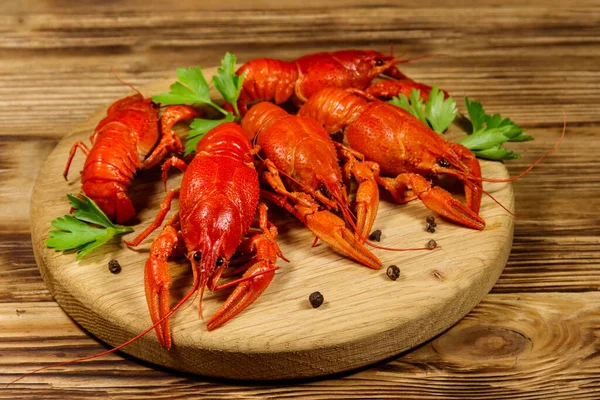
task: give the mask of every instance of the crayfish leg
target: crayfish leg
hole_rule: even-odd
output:
[[[67,178],[68,172],[76,151],[78,147],[82,151],[86,157],[88,156],[90,151],[88,147],[83,143],[83,142],[79,141],[75,143],[74,143],[70,150],[69,155],[69,159],[68,157],[67,163],[63,172],[64,179],[67,180]]]
[[[143,161],[141,169],[148,169],[157,165],[170,153],[182,154],[184,149],[180,139],[173,130],[173,127],[176,123],[197,117],[201,114],[190,106],[180,105],[168,106],[163,113],[160,120],[161,132],[161,139],[150,155]]]
[[[469,175],[477,179],[472,181],[467,179],[463,179],[465,193],[467,204],[471,209],[474,212],[478,214],[480,209],[482,194],[481,168],[479,163],[474,154],[460,143],[450,142],[450,145],[454,151],[458,154],[462,161],[469,170]]]
[[[261,196],[267,199],[277,205],[282,207],[292,214],[316,235],[317,237],[336,249],[346,256],[372,269],[381,269],[381,261],[370,251],[365,247],[352,231],[347,228],[344,221],[340,218],[328,211],[319,211],[319,206],[310,196],[303,193],[295,193],[295,197],[287,198],[281,195],[269,192],[265,190],[261,190]]]
[[[420,94],[420,98],[424,101],[428,101],[432,87],[409,79],[404,79],[400,80],[385,80],[377,82],[369,86],[365,91],[369,94],[380,99],[390,99],[401,94],[409,98],[412,90],[417,90]],[[446,99],[450,96],[446,91],[442,91],[444,94],[444,98]]]
[[[148,307],[153,324],[155,324],[155,330],[160,344],[169,350],[172,344],[171,339],[169,318],[163,318],[170,312],[170,294],[171,278],[169,273],[167,260],[172,254],[181,238],[173,226],[167,226],[154,241],[150,250],[150,255],[145,265],[145,293]]]
[[[376,218],[379,204],[379,190],[376,180],[379,176],[380,169],[377,163],[361,160],[365,157],[357,152],[338,143],[337,147],[341,157],[346,160],[343,167],[344,173],[348,178],[353,177],[358,181],[358,187],[355,198],[356,220],[356,232],[360,237],[361,242],[363,243],[370,233]]]
[[[275,240],[278,231],[275,226],[268,222],[266,212],[268,207],[263,203],[259,203],[259,218],[260,226],[263,232],[253,234],[240,245],[239,250],[246,252],[256,252],[255,257],[247,263],[235,269],[239,271],[247,269],[245,273],[241,278],[222,285],[217,285],[209,280],[209,288],[214,291],[237,285],[220,309],[215,313],[207,323],[207,330],[213,330],[227,322],[249,306],[264,292],[271,282],[278,267],[275,265],[277,256],[285,260]]]
[[[155,230],[161,225],[170,209],[171,205],[173,199],[179,197],[179,189],[175,189],[169,192],[161,204],[160,209],[154,221],[141,233],[132,241],[123,241],[128,246],[134,247],[137,246]]]
[[[431,183],[420,175],[412,173],[399,174],[395,179],[382,177],[377,180],[392,196],[398,203],[406,203],[415,199],[419,198],[427,208],[457,223],[467,227],[479,230],[483,230],[485,226],[485,222],[479,215],[456,199],[452,197],[450,193],[438,186],[432,187]]]

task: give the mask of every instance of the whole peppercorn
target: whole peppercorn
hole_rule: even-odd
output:
[[[323,304],[324,298],[322,294],[318,291],[314,291],[316,292],[311,293],[309,297],[309,301],[313,308],[317,308],[321,306]]]
[[[435,224],[435,217],[433,216],[430,216],[426,217],[426,222],[431,225],[434,224]]]
[[[437,242],[435,240],[431,239],[427,244],[427,248],[429,249],[433,249],[437,247]]]
[[[389,278],[394,281],[398,279],[400,275],[400,269],[395,265],[390,265],[387,270],[386,273]]]
[[[117,274],[121,272],[121,267],[119,263],[116,259],[114,259],[110,261],[109,260],[108,265],[109,271],[114,274]]]
[[[429,223],[426,227],[427,232],[434,233],[435,231],[435,226],[430,224]]]
[[[381,238],[381,234],[382,234],[381,230],[375,230],[369,235],[368,239],[372,241],[380,242]]]

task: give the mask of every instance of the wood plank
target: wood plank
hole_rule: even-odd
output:
[[[157,397],[186,396],[265,398],[323,398],[323,394],[332,397],[365,397],[372,395],[390,398],[426,399],[487,397],[497,399],[592,399],[598,394],[600,367],[596,345],[600,339],[600,293],[564,293],[551,295],[541,294],[491,294],[465,318],[447,332],[414,351],[370,368],[339,375],[325,380],[278,383],[274,382],[252,385],[247,382],[226,382],[214,379],[197,379],[181,374],[152,369],[147,365],[134,363],[114,355],[92,361],[45,371],[16,383],[0,393],[0,400],[25,395],[32,397],[45,395],[50,387],[55,394],[68,394],[83,398],[101,392],[115,398],[143,398],[151,390]],[[0,331],[0,367],[7,373],[0,377],[1,385],[33,368],[81,356],[90,355],[103,349],[85,335],[78,333],[78,329],[55,304],[8,303],[0,305],[0,321],[12,329]],[[36,328],[36,338],[32,341],[26,331]],[[18,316],[15,309],[26,310]]]
[[[0,303],[29,302],[54,302],[54,299],[43,282],[34,257],[32,246],[30,232],[25,233],[20,233],[0,234],[0,263],[3,267],[0,271]]]
[[[598,42],[600,13],[597,0],[558,1],[534,0],[518,2],[457,0],[447,9],[431,0],[410,3],[382,0],[372,7],[359,0],[279,2],[273,14],[271,1],[204,1],[200,12],[194,0],[182,0],[175,3],[137,0],[115,2],[25,1],[0,2],[0,265],[0,340],[19,353],[0,353],[0,381],[38,365],[38,358],[48,363],[98,351],[99,347],[76,327],[52,301],[35,267],[29,240],[28,200],[32,182],[42,160],[61,137],[98,108],[128,92],[110,72],[139,87],[172,73],[174,67],[193,64],[215,65],[227,49],[244,61],[258,54],[289,59],[305,53],[350,47],[386,50],[393,41],[398,51],[411,50],[411,54],[448,53],[402,66],[412,77],[442,86],[456,95],[480,99],[488,111],[499,112],[527,128],[537,141],[515,146],[526,149],[525,158],[506,163],[512,175],[519,172],[553,143],[559,132],[564,109],[568,120],[567,139],[555,153],[528,176],[514,183],[517,213],[536,217],[516,221],[514,244],[509,262],[493,292],[473,314],[450,331],[452,339],[438,343],[445,335],[405,356],[364,370],[323,380],[253,385],[199,378],[155,369],[117,356],[33,377],[18,386],[0,390],[0,398],[147,398],[150,390],[155,398],[282,398],[372,397],[391,398],[598,399],[599,385],[597,293],[599,285],[598,197],[597,128],[600,122],[597,107],[600,85]],[[518,348],[518,335],[537,321],[542,328],[519,356],[495,357],[500,349]],[[34,317],[27,322],[16,323],[17,309],[29,311]],[[229,21],[226,27],[218,11],[226,8]],[[21,173],[22,158],[34,165]],[[486,335],[472,327],[482,326],[494,334]],[[478,338],[466,343],[456,339],[464,336]],[[111,28],[125,39],[117,42]],[[42,149],[30,142],[43,141]],[[543,334],[555,340],[543,342]],[[166,35],[160,35],[164,22]]]
[[[565,110],[572,124],[597,123],[599,114],[586,112],[586,106],[598,96],[600,77],[595,60],[587,49],[600,36],[598,14],[585,9],[557,9],[551,16],[553,29],[547,29],[548,20],[532,10],[519,10],[520,18],[512,18],[515,9],[482,8],[432,9],[406,10],[382,5],[373,9],[350,7],[341,16],[338,9],[320,12],[280,10],[266,19],[264,13],[247,11],[226,22],[230,31],[245,28],[244,40],[264,43],[249,47],[221,33],[225,20],[220,12],[175,12],[166,15],[139,11],[128,14],[127,18],[101,17],[94,13],[36,14],[26,17],[4,16],[5,45],[0,47],[6,56],[4,90],[12,95],[0,101],[1,107],[11,107],[13,112],[0,119],[7,131],[23,135],[28,124],[36,135],[47,134],[48,122],[75,121],[83,119],[97,108],[127,91],[112,77],[111,68],[123,79],[138,86],[170,73],[174,67],[190,63],[189,52],[198,53],[197,62],[204,65],[215,65],[226,50],[233,51],[243,62],[256,53],[257,46],[261,46],[261,55],[291,59],[307,52],[352,46],[372,47],[386,52],[391,40],[414,55],[452,51],[445,56],[416,62],[402,67],[415,78],[441,85],[459,96],[465,94],[482,100],[490,110],[496,108],[526,124],[544,120],[561,121],[561,109]],[[382,32],[368,37],[364,36],[374,18],[380,21]],[[291,48],[285,43],[305,36],[309,45],[296,44]],[[545,63],[549,45],[553,48],[553,63]],[[473,22],[456,27],[453,20],[468,20]],[[32,55],[42,62],[32,66],[29,60]],[[55,131],[58,138],[62,136],[68,128]],[[525,58],[520,53],[524,46],[529,47]],[[339,40],[331,39],[331,32],[341,35]],[[503,30],[500,38],[492,34],[499,29]],[[327,35],[329,43],[321,40],[319,35]],[[464,72],[465,62],[469,65],[468,77]],[[531,39],[524,32],[537,32]],[[325,31],[315,28],[315,19]],[[560,79],[568,70],[570,79]],[[447,18],[439,19],[440,13],[449,14]],[[91,54],[103,60],[100,64]],[[27,82],[37,82],[29,88]]]

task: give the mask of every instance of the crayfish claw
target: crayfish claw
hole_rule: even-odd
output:
[[[356,237],[352,231],[347,228],[343,220],[328,211],[319,211],[305,217],[305,224],[316,236],[345,255],[366,266],[373,269],[380,269],[382,264],[380,260],[370,251],[366,248],[360,239]]]
[[[451,220],[465,226],[479,230],[483,230],[485,226],[485,221],[475,212],[469,207],[452,197],[450,193],[438,186],[432,188],[431,183],[421,176],[416,174],[407,174],[412,185],[413,192],[418,196],[426,207]]]
[[[229,296],[225,302],[207,323],[207,329],[210,331],[215,329],[227,322],[252,304],[264,291],[268,287],[274,276],[277,267],[270,262],[264,260],[258,262],[248,269],[241,279],[229,283],[218,287],[217,289],[221,289],[237,283],[235,290]]]
[[[168,266],[167,259],[172,253],[178,242],[178,235],[175,229],[171,226],[167,226],[154,241],[150,250],[150,256],[145,265],[145,290],[146,298],[151,318],[154,325],[160,345],[170,350],[171,344],[170,325],[168,317],[164,318],[170,311],[170,291],[171,279],[168,270]]]

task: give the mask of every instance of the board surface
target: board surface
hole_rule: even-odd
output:
[[[198,315],[199,299],[176,313],[172,319],[173,348],[169,351],[161,349],[153,332],[127,347],[125,352],[141,359],[167,367],[198,374],[239,379],[286,379],[325,375],[363,366],[390,357],[415,346],[444,331],[466,315],[490,290],[502,272],[510,251],[513,232],[513,217],[484,195],[480,214],[488,223],[484,231],[471,230],[437,218],[438,226],[432,235],[425,230],[425,217],[434,214],[417,201],[404,205],[393,204],[384,193],[374,228],[383,231],[381,245],[389,247],[422,247],[432,238],[442,247],[434,251],[396,252],[373,249],[384,265],[380,271],[373,271],[341,256],[323,242],[312,248],[313,235],[309,230],[271,205],[270,213],[279,230],[278,242],[289,263],[278,260],[279,270],[270,286],[257,301],[241,314],[217,330],[209,332]],[[80,192],[79,174],[85,159],[80,153],[74,158],[68,183],[61,176],[71,145],[78,140],[86,142],[107,108],[94,114],[60,142],[47,159],[34,188],[31,207],[32,235],[36,259],[45,282],[62,308],[89,332],[113,346],[123,343],[151,325],[144,296],[143,269],[150,245],[150,239],[134,250],[115,240],[76,262],[74,254],[62,254],[43,246],[52,220],[69,212],[66,194]],[[128,190],[138,212],[139,223],[133,226],[137,232],[124,237],[130,239],[151,222],[165,193],[157,170],[142,172]],[[185,260],[170,263],[173,278],[172,305],[186,293],[191,283],[191,272]],[[485,183],[483,188],[511,211],[514,205],[512,186],[508,183]],[[205,320],[216,311],[231,291],[204,293],[203,306]],[[502,163],[481,161],[483,176],[503,179],[509,176]],[[174,79],[170,78],[149,85],[140,91],[147,96],[166,91]],[[314,310],[308,302],[308,295],[318,289],[326,300],[320,308]],[[396,282],[387,278],[385,270],[391,264],[399,265],[402,274]],[[123,268],[120,274],[109,273],[107,262],[116,258]],[[178,187],[181,175],[174,174],[169,181],[169,188]],[[453,125],[448,136],[460,135],[460,128]],[[205,69],[205,76],[212,76],[216,69]]]

